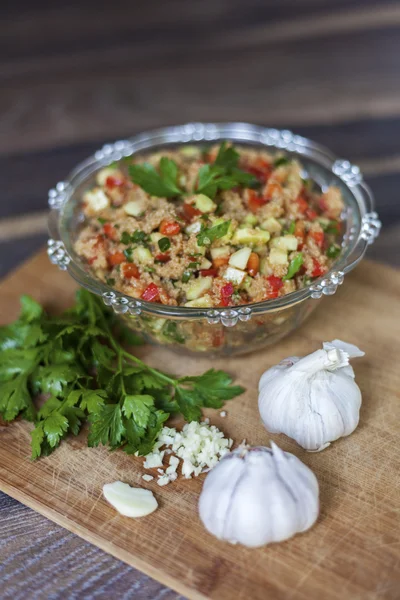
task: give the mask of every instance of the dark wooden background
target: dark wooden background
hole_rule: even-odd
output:
[[[0,274],[5,274],[46,242],[45,221],[47,191],[77,163],[106,142],[149,128],[188,121],[237,120],[293,130],[330,147],[335,153],[360,165],[374,192],[384,227],[380,240],[371,248],[370,257],[396,265],[400,264],[400,148],[400,2],[387,0],[161,0],[104,2],[97,0],[25,0],[0,3]],[[177,599],[177,595],[73,536],[8,498],[0,494],[0,577],[2,598],[119,598],[140,600]]]

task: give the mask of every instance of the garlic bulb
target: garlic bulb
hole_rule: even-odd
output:
[[[298,532],[303,532],[312,526],[317,518],[319,509],[317,480],[311,470],[292,454],[284,452],[271,442],[271,448],[242,446],[227,455],[211,470],[205,481],[199,502],[199,515],[207,530],[219,539],[252,547],[256,547],[288,539]]]
[[[354,380],[354,372],[349,363],[349,358],[362,356],[365,354],[355,346],[338,340],[323,343],[323,349],[302,358],[290,357],[265,372],[259,381],[259,411],[266,429],[272,433],[283,433],[296,440],[299,445],[310,451],[320,451],[327,447],[332,441],[352,433],[358,425],[361,402],[361,392]]]

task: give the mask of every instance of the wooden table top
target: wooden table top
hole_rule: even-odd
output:
[[[2,33],[0,44],[0,190],[0,275],[4,275],[46,242],[45,210],[48,189],[67,174],[74,165],[108,141],[133,134],[144,129],[187,121],[239,120],[292,130],[330,147],[336,154],[360,165],[374,193],[384,227],[381,237],[369,251],[369,256],[395,265],[400,264],[400,204],[397,197],[400,180],[400,77],[400,1],[361,0],[225,0],[194,2],[150,0],[141,3],[123,0],[100,4],[94,0],[71,0],[67,3],[23,2],[0,6]],[[3,598],[106,598],[110,596],[138,600],[177,600],[178,595],[3,495],[0,495],[0,574]]]

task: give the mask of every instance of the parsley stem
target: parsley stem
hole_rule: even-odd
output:
[[[177,385],[177,380],[169,377],[157,370],[150,367],[134,355],[131,354],[123,349],[122,348],[121,353],[127,358],[135,362],[154,375],[158,378],[163,380],[174,387],[178,386]]]

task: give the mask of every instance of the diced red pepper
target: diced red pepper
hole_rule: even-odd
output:
[[[95,243],[93,244],[93,248],[100,248],[104,246],[105,240],[103,235],[99,234],[98,234],[95,239],[96,239]]]
[[[257,253],[253,252],[252,252],[249,257],[246,268],[250,276],[254,277],[259,271],[260,261],[259,255]]]
[[[204,277],[208,276],[215,277],[218,275],[218,270],[215,268],[212,268],[208,269],[204,269],[199,271],[200,275]]]
[[[123,277],[128,279],[132,278],[136,278],[136,279],[140,277],[140,273],[138,268],[135,264],[131,263],[125,263],[121,265],[121,270]]]
[[[309,233],[309,235],[316,243],[320,248],[322,248],[324,244],[324,238],[325,240],[324,232],[317,231],[313,231]]]
[[[175,221],[171,221],[167,219],[164,219],[161,223],[159,229],[160,233],[161,233],[166,236],[173,236],[179,233],[180,233],[181,228],[179,223]]]
[[[305,212],[306,218],[313,221],[314,220],[318,217],[318,215],[316,211],[310,208],[308,208]]]
[[[117,236],[117,231],[113,225],[110,223],[108,222],[103,225],[103,230],[106,237],[112,240],[115,240]]]
[[[258,194],[255,190],[249,189],[248,192],[248,208],[254,213],[255,213],[263,206],[268,202],[268,199],[260,196]]]
[[[97,255],[87,260],[88,264],[91,265],[93,264],[98,257],[97,256]]]
[[[193,205],[190,204],[185,202],[182,206],[182,210],[185,220],[190,221],[196,216],[198,216],[202,214],[200,210],[196,209]]]
[[[312,277],[319,277],[325,273],[326,272],[326,268],[322,265],[320,263],[316,258],[313,258],[313,266]]]
[[[266,160],[259,158],[253,163],[249,166],[244,169],[259,179],[261,183],[266,183],[272,171],[272,167]]]
[[[162,262],[164,263],[169,261],[171,257],[169,253],[161,253],[155,256],[155,258],[156,261]]]
[[[309,207],[309,205],[305,198],[303,196],[299,196],[296,201],[298,205],[299,209],[299,210],[301,213],[305,213]]]
[[[270,288],[267,293],[267,298],[271,299],[273,298],[277,298],[279,295],[279,291],[283,286],[284,284],[282,279],[276,276],[272,275],[266,278]]]
[[[234,289],[233,285],[230,281],[222,287],[220,293],[221,301],[221,305],[224,306],[228,306],[231,300],[232,294],[234,293]]]
[[[124,185],[124,179],[119,178],[112,176],[108,176],[105,183],[108,188],[112,189],[116,187],[120,187],[120,186]]]
[[[140,297],[144,300],[150,302],[156,302],[161,299],[160,298],[160,292],[159,288],[153,283],[150,283],[146,288]]]
[[[115,266],[120,264],[126,261],[126,258],[123,252],[118,251],[116,252],[108,255],[107,259],[110,266]]]

